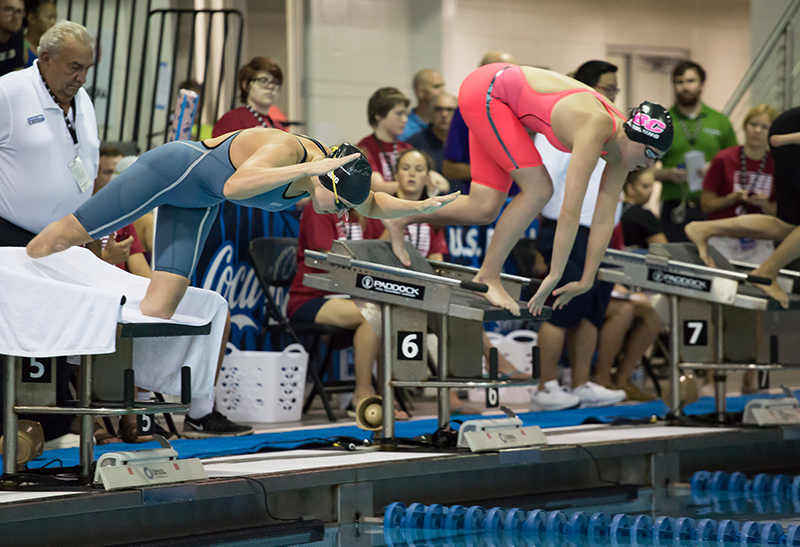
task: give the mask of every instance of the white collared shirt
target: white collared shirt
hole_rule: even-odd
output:
[[[72,213],[92,196],[92,187],[82,193],[68,166],[76,155],[74,144],[65,122],[62,109],[57,105],[45,87],[36,60],[32,67],[0,77],[0,217],[29,231],[38,233],[48,224]],[[100,144],[95,113],[90,98],[83,88],[75,97],[76,114],[70,107],[69,116],[76,128],[78,139],[78,154],[91,180],[97,177]]]
[[[567,169],[572,155],[558,150],[541,134],[537,134],[534,139],[535,145],[551,178],[553,186],[553,195],[541,212],[544,217],[554,221],[558,219],[563,204]],[[600,158],[590,178],[581,209],[580,226],[591,227],[602,175],[607,162]],[[622,207],[620,202],[615,211],[615,225],[619,223],[621,217]]]

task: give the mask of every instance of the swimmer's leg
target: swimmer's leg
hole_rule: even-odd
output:
[[[92,238],[76,218],[74,215],[68,215],[60,220],[50,223],[41,233],[36,236],[28,243],[26,251],[31,258],[41,258],[51,254],[63,251],[73,246],[84,244],[91,242]]]
[[[519,239],[548,202],[553,192],[552,183],[546,169],[543,165],[533,167],[523,168],[512,171],[511,175],[522,191],[515,196],[500,216],[480,269],[473,281],[489,284],[489,291],[485,296],[493,304],[510,310],[515,315],[519,314],[519,304],[509,296],[501,284],[500,275],[504,262]]]

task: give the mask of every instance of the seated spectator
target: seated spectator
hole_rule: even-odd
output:
[[[23,25],[25,28],[24,40],[25,56],[25,67],[29,67],[33,65],[34,60],[38,58],[38,52],[39,40],[44,33],[56,23],[57,19],[57,8],[55,2],[51,0],[25,0],[25,19]]]
[[[22,68],[25,64],[24,57],[24,48],[22,26],[25,14],[25,5],[23,0],[0,0],[0,76]]]
[[[368,121],[374,130],[372,134],[362,139],[357,145],[365,154],[373,170],[372,181],[372,190],[396,194],[398,184],[393,179],[400,153],[414,147],[398,138],[403,131],[408,118],[409,99],[397,88],[385,87],[377,90],[368,100]],[[429,195],[445,194],[449,189],[449,183],[439,173],[433,172],[429,178]]]
[[[301,214],[297,257],[298,271],[290,288],[286,314],[292,322],[323,324],[352,330],[355,377],[355,387],[353,395],[353,408],[366,397],[374,394],[372,379],[374,364],[380,353],[381,340],[353,300],[348,298],[330,298],[328,293],[303,285],[304,274],[319,272],[305,265],[304,254],[306,250],[329,252],[334,240],[357,240],[378,238],[384,228],[380,221],[363,217],[353,210],[343,216],[316,213],[313,207],[306,207]],[[408,414],[396,410],[395,419],[408,419]]]
[[[438,71],[427,68],[419,71],[414,75],[413,84],[414,93],[417,99],[417,107],[412,109],[408,117],[408,121],[404,130],[399,138],[405,141],[409,137],[427,128],[432,121],[434,112],[431,107],[430,102],[433,97],[444,90],[444,82],[442,76]]]
[[[214,126],[211,136],[216,137],[234,131],[255,127],[276,128],[286,131],[284,124],[273,116],[274,102],[281,88],[283,81],[283,73],[280,67],[269,58],[256,56],[239,70],[238,81],[239,85],[240,99],[244,106],[236,108],[223,115]]]
[[[431,107],[433,111],[433,116],[429,126],[407,138],[407,142],[417,149],[425,152],[432,158],[434,167],[437,172],[441,173],[444,159],[444,149],[450,125],[457,106],[457,100],[455,96],[445,91],[431,98]]]
[[[625,246],[647,249],[650,243],[666,243],[667,239],[663,232],[660,220],[650,211],[643,207],[649,201],[655,181],[652,169],[641,169],[629,173],[623,188],[623,210],[621,220]]]
[[[775,168],[767,139],[770,126],[778,114],[774,108],[766,104],[759,104],[752,108],[745,117],[743,125],[745,136],[744,146],[734,146],[722,150],[714,157],[704,179],[700,204],[709,221],[757,213],[771,215],[776,214],[775,188],[773,182]],[[719,236],[710,239],[708,243],[712,245],[727,259],[761,265],[774,250],[773,241]]]
[[[105,261],[115,265],[129,272],[149,279],[151,275],[150,267],[144,254],[145,250],[139,238],[134,223],[119,230],[114,234],[104,237],[102,241],[102,257]],[[123,157],[122,152],[114,146],[105,146],[100,148],[98,175],[95,181],[94,192],[96,193],[111,181],[118,163]]]

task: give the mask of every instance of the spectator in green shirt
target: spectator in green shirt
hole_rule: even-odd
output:
[[[705,216],[699,204],[703,177],[710,162],[719,151],[737,144],[735,132],[728,117],[702,103],[701,98],[706,75],[702,67],[695,62],[687,60],[678,64],[673,71],[672,79],[677,102],[668,110],[673,117],[675,129],[674,139],[671,147],[662,160],[662,168],[655,171],[656,179],[662,182],[661,198],[662,202],[661,218],[665,234],[670,242],[688,241],[683,226],[694,220],[704,220]],[[696,172],[690,172],[687,167],[695,166]],[[702,158],[697,154],[702,152]]]

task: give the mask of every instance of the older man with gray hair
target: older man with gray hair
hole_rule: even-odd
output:
[[[70,213],[91,197],[98,166],[100,144],[93,104],[83,87],[87,72],[94,62],[95,40],[82,25],[62,20],[42,35],[39,46],[39,57],[30,68],[0,77],[0,163],[0,246],[23,246],[48,224]]]
[[[412,109],[408,117],[408,121],[403,132],[399,137],[400,140],[405,140],[412,135],[428,127],[432,120],[434,114],[430,104],[432,98],[444,90],[444,81],[441,74],[433,69],[427,68],[418,71],[414,76],[413,81],[414,94],[417,98],[418,106]]]

